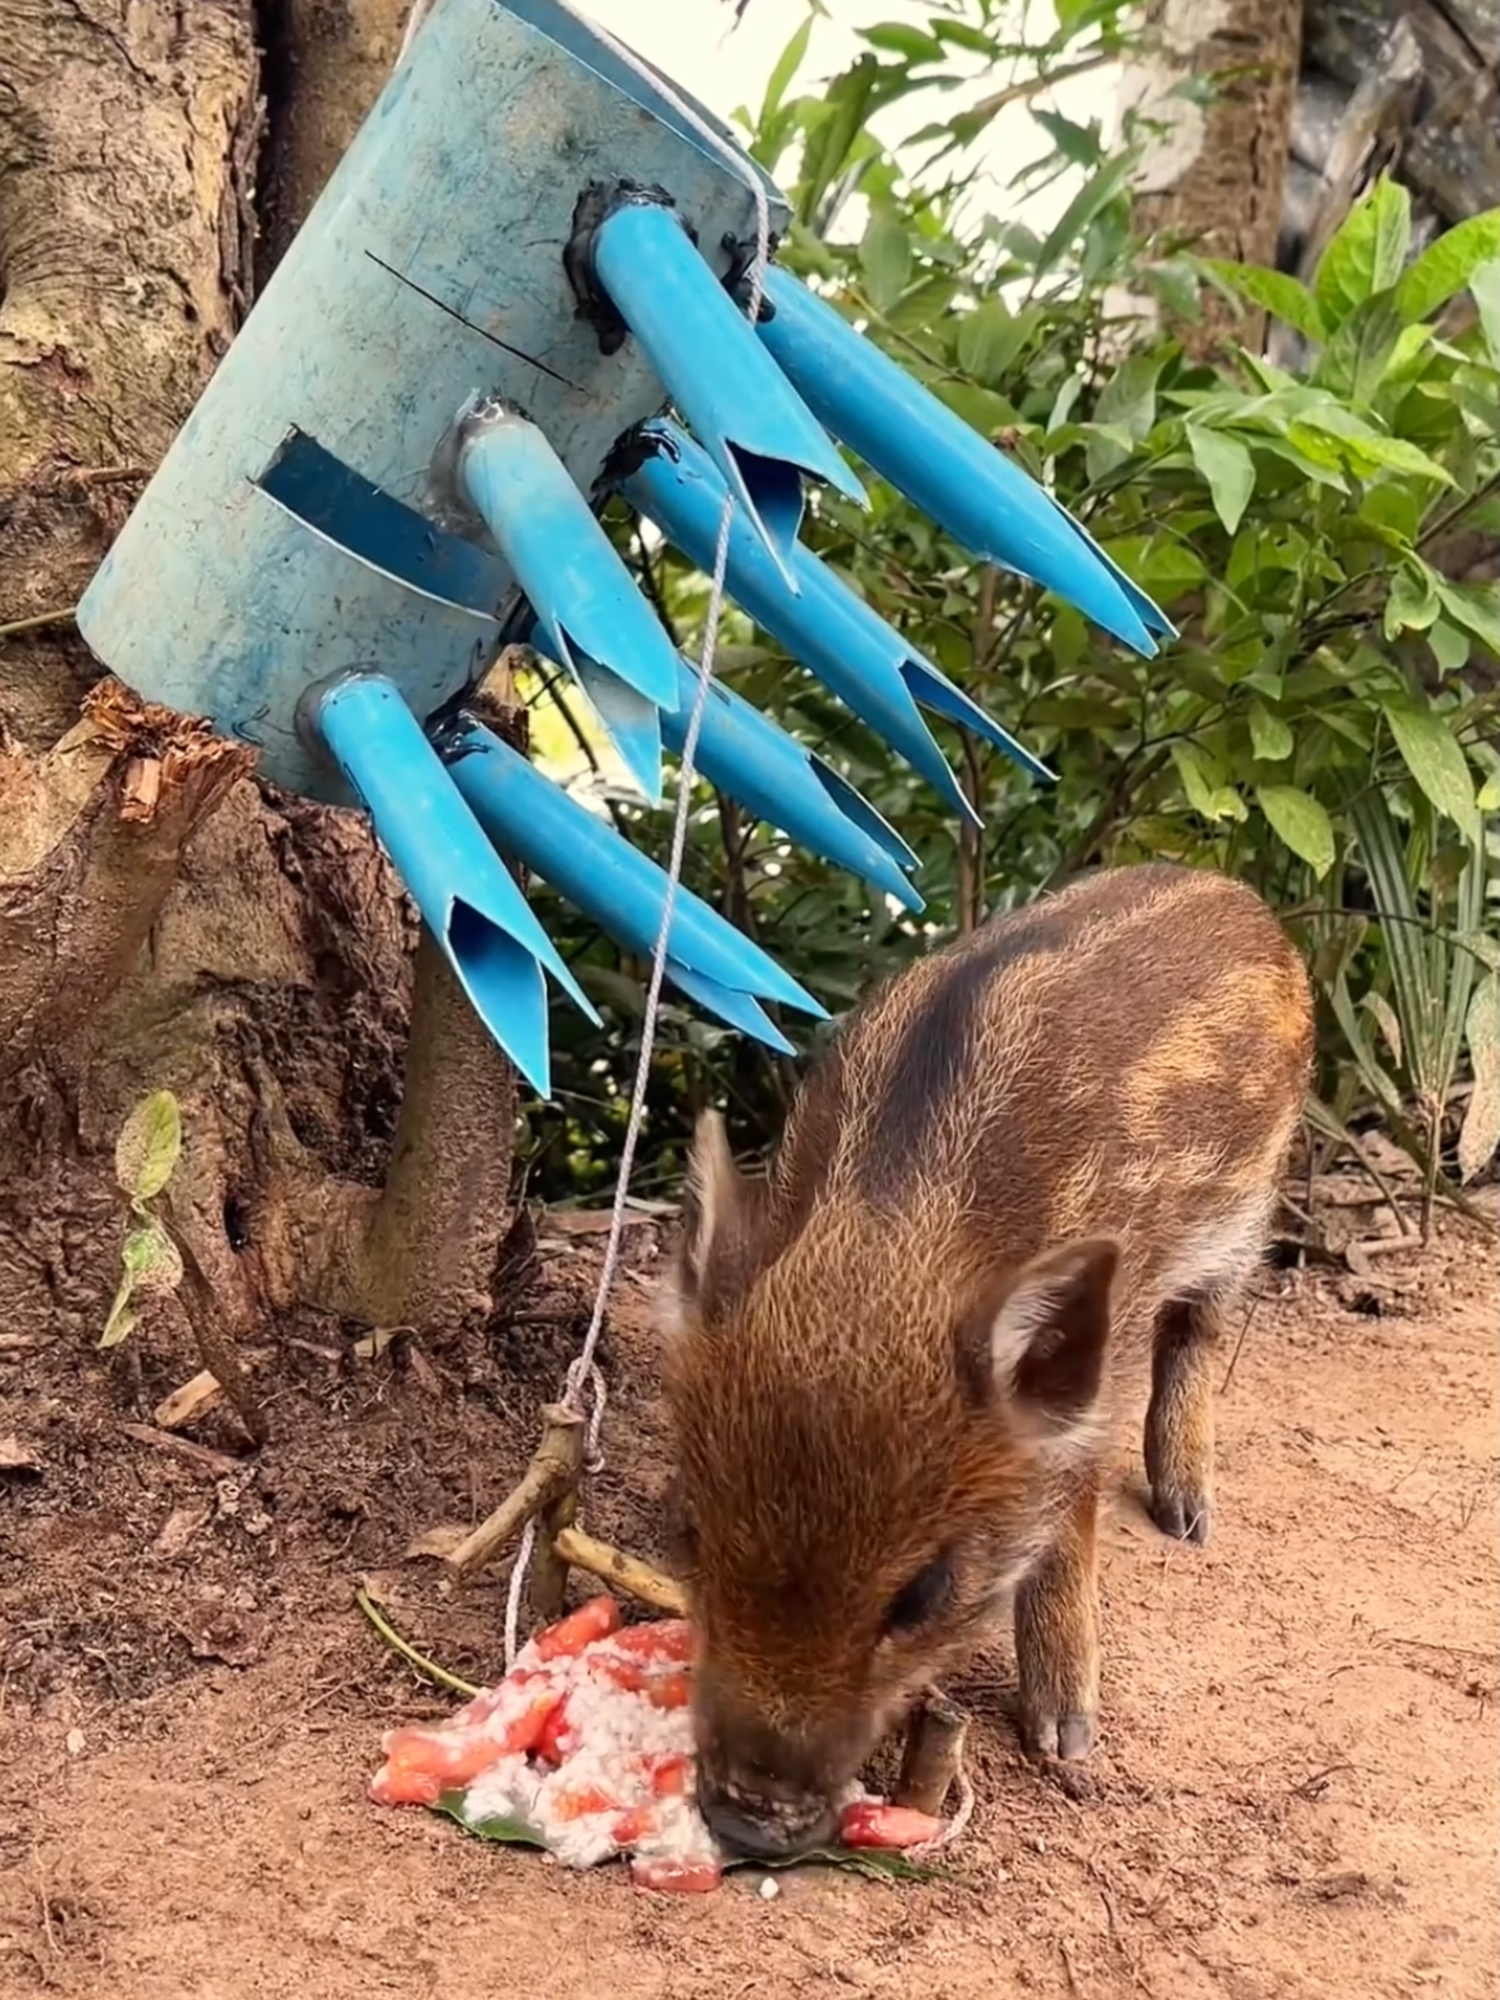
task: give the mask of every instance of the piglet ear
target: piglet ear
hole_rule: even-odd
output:
[[[697,1292],[702,1286],[716,1238],[721,1240],[733,1231],[743,1182],[732,1156],[722,1115],[710,1109],[699,1117],[691,1149],[682,1210],[679,1261],[685,1289]]]
[[[711,1110],[699,1118],[690,1154],[677,1249],[664,1290],[669,1331],[677,1332],[690,1321],[707,1322],[725,1289],[726,1283],[742,1264],[752,1225],[759,1211],[760,1184],[747,1180],[734,1165],[722,1116]]]
[[[1118,1243],[1108,1238],[1078,1239],[1036,1257],[1008,1280],[997,1302],[992,1299],[968,1330],[967,1346],[971,1367],[992,1399],[1008,1407],[1021,1424],[1046,1442],[1084,1450],[1097,1428],[1111,1320],[1111,1298],[1119,1261]]]

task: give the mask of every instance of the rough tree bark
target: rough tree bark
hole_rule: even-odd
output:
[[[1157,127],[1137,182],[1136,223],[1143,233],[1184,243],[1201,254],[1264,264],[1275,263],[1302,33],[1302,0],[1146,0],[1147,52],[1128,64],[1122,83],[1121,103]],[[1245,322],[1229,303],[1206,295],[1204,321],[1195,333],[1195,345],[1207,352],[1226,331],[1247,338]],[[1215,85],[1203,104],[1173,93],[1196,78]]]
[[[249,774],[246,751],[103,680],[67,614],[250,306],[258,259],[268,269],[302,218],[385,77],[399,41],[406,0],[58,0],[0,0],[0,1317],[9,1326],[97,1338],[118,1273],[123,1204],[113,1179],[113,1142],[130,1109],[152,1090],[171,1088],[182,1103],[185,1149],[164,1201],[188,1274],[179,1296],[211,1364],[249,1326],[300,1302],[379,1324],[442,1328],[484,1317],[507,1217],[515,1080],[459,997],[438,954],[418,950],[414,912],[361,819],[276,793]]]

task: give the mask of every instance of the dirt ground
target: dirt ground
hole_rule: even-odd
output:
[[[167,1444],[149,1414],[194,1368],[168,1317],[133,1337],[133,1377],[60,1340],[36,1346],[0,1330],[0,1992],[147,2000],[352,2000],[355,1995],[711,1996],[1114,1996],[1476,1996],[1500,1993],[1497,1485],[1497,1264],[1493,1232],[1448,1219],[1429,1255],[1269,1271],[1222,1394],[1220,1500],[1207,1552],[1169,1547],[1146,1522],[1131,1457],[1106,1536],[1106,1741],[1075,1797],[1020,1758],[1007,1712],[1012,1664],[1004,1642],[955,1690],[973,1709],[978,1814],[944,1881],[912,1887],[807,1870],[766,1901],[743,1875],[714,1898],[673,1900],[633,1893],[619,1870],[569,1877],[537,1857],[483,1846],[427,1814],[374,1809],[362,1795],[384,1727],[445,1706],[386,1649],[351,1603],[366,1576],[412,1641],[474,1680],[496,1671],[504,1575],[452,1587],[432,1561],[402,1560],[413,1536],[439,1522],[477,1520],[516,1474],[581,1326],[599,1241],[581,1220],[549,1217],[517,1316],[481,1354],[390,1347],[363,1357],[324,1322],[283,1329],[256,1365],[275,1431],[260,1459],[239,1461],[229,1421],[214,1410]],[[651,1225],[637,1227],[606,1353],[613,1387],[609,1464],[591,1506],[591,1525],[650,1554],[664,1467],[648,1295],[657,1246]]]

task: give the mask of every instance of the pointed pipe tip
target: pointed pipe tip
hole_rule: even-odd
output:
[[[450,904],[446,930],[439,939],[471,1005],[520,1073],[542,1099],[550,1098],[550,1058],[546,993],[541,968],[531,954],[499,928],[482,911],[459,895]]]
[[[649,806],[660,806],[663,794],[662,732],[663,710],[586,654],[574,648],[571,660],[559,662],[570,670]]]
[[[755,996],[728,986],[669,958],[666,975],[698,1007],[781,1054],[792,1057],[797,1053],[794,1045],[772,1022]]]
[[[668,879],[658,864],[625,841],[618,832],[551,783],[474,718],[464,714],[443,739],[454,784],[496,844],[533,871],[629,949],[650,954],[656,950]],[[729,991],[761,996],[816,1015],[820,1005],[767,953],[683,885],[678,888],[668,940],[669,958]]]
[[[468,995],[497,1044],[537,1088],[547,1080],[545,969],[592,1023],[599,1025],[598,1015],[503,865],[400,692],[385,675],[355,669],[305,691],[298,721],[304,734],[312,730],[336,762],[373,821],[375,832]]]
[[[941,715],[992,744],[1038,781],[1055,781],[1049,769],[917,649],[913,647],[834,570],[800,543],[793,560],[810,602],[826,600],[864,636],[870,647],[888,661],[915,703]]]
[[[973,554],[1028,576],[1074,604],[1096,623],[1139,652],[1152,641],[1128,589],[1049,494],[847,322],[837,310],[783,270],[767,272],[767,294],[776,311],[757,328],[763,342],[824,425]]]
[[[920,654],[912,651],[899,671],[915,702],[992,745],[1035,781],[1042,783],[1056,783],[1055,773],[982,708]]]
[[[677,702],[676,647],[645,600],[589,504],[538,425],[501,406],[486,405],[467,414],[459,427],[455,473],[462,498],[489,530],[553,644],[566,654],[574,644],[647,701],[669,710]]]
[[[848,782],[718,679],[710,687],[698,743],[697,769],[715,788],[804,848],[913,908],[912,892],[900,869],[917,867],[917,857]],[[685,661],[680,668],[684,698],[678,715],[664,721],[664,740],[680,755],[699,685],[698,670]]]
[[[875,613],[851,611],[852,593],[837,594],[824,567],[798,544],[790,561],[803,587],[794,598],[759,540],[731,521],[727,585],[737,603],[916,770],[968,822],[980,824],[897,670],[906,650]],[[667,423],[655,429],[665,448],[636,459],[619,476],[620,491],[692,561],[703,567],[712,563],[725,489],[717,471],[699,446]]]

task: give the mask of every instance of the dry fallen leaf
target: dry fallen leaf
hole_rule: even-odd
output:
[[[445,1560],[466,1536],[467,1531],[461,1524],[441,1523],[418,1534],[403,1552],[401,1561],[411,1561],[427,1558]]]

